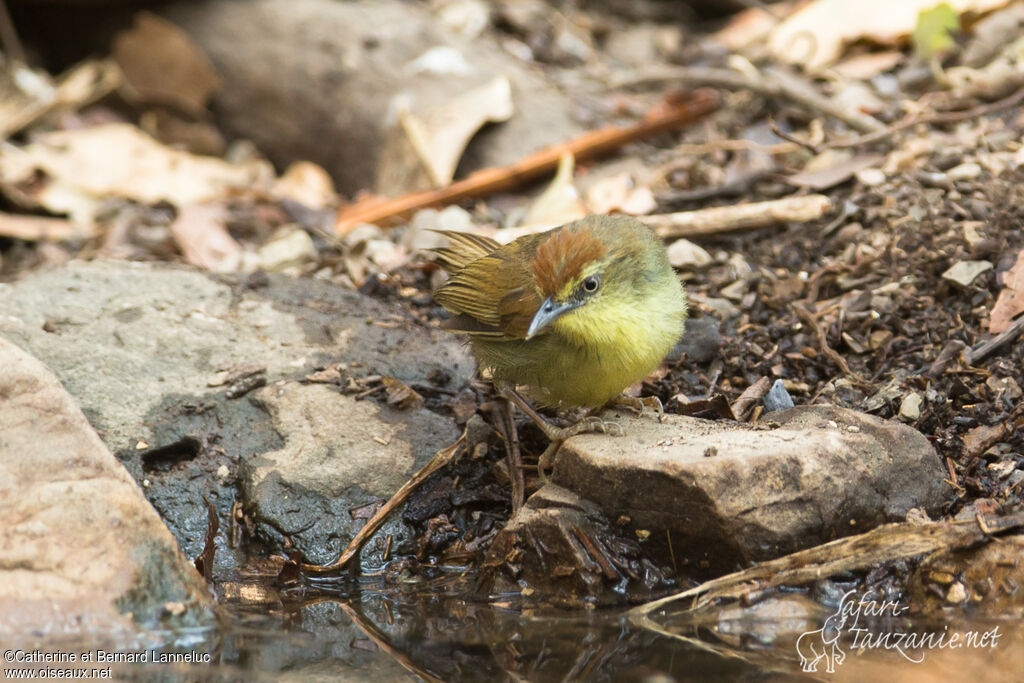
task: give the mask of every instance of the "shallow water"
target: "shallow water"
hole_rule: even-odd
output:
[[[307,588],[281,596],[269,590],[258,600],[227,600],[220,629],[164,635],[162,644],[120,648],[125,655],[145,656],[146,662],[94,663],[88,666],[119,680],[300,681],[388,681],[411,680],[475,681],[710,681],[813,680],[1022,681],[1019,664],[1024,642],[1020,621],[934,622],[877,619],[858,623],[867,632],[881,634],[897,630],[1000,629],[995,647],[971,648],[934,647],[909,653],[882,647],[857,650],[848,631],[841,641],[842,658],[834,661],[835,676],[825,673],[826,656],[816,673],[802,673],[796,644],[800,634],[818,628],[835,605],[818,605],[802,594],[778,595],[747,608],[733,606],[699,615],[655,614],[647,623],[625,609],[586,610],[516,609],[504,601],[485,603],[463,597],[458,582],[439,581],[386,587],[370,585]],[[44,650],[78,652],[113,649],[91,643],[66,643]],[[46,664],[35,668],[71,668],[71,664]]]

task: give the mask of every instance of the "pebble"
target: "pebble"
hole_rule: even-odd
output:
[[[903,398],[900,407],[899,416],[904,419],[912,422],[917,420],[920,416],[920,411],[923,400],[922,396],[916,392],[912,392]]]
[[[706,250],[690,241],[685,239],[679,239],[672,243],[667,250],[670,264],[676,268],[694,267],[699,268],[709,265],[714,262],[711,254]]]
[[[972,162],[968,162],[957,165],[946,172],[948,177],[954,180],[967,179],[975,178],[981,174],[982,169],[979,164]]]
[[[990,261],[980,260],[978,261],[961,261],[956,263],[942,273],[942,278],[961,287],[968,287],[981,274],[993,268],[993,264]]]
[[[776,379],[769,391],[764,397],[763,402],[766,412],[772,412],[789,409],[794,407],[794,403],[790,395],[786,389],[781,379]]]

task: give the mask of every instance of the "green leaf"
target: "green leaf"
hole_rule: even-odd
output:
[[[915,53],[924,58],[929,59],[955,46],[952,33],[960,29],[959,16],[949,4],[944,2],[928,10],[923,10],[919,13],[917,23],[913,32],[912,37]]]

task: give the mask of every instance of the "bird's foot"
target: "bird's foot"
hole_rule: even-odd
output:
[[[650,409],[656,412],[658,421],[663,423],[665,414],[663,405],[660,399],[655,396],[641,397],[636,397],[625,394],[621,394],[610,403],[615,406],[624,406],[636,411],[638,416],[642,417],[645,413],[645,409]]]
[[[563,428],[555,427],[547,422],[541,427],[550,441],[549,445],[539,458],[537,468],[539,477],[544,484],[550,483],[546,471],[551,468],[555,456],[565,440],[579,434],[599,432],[621,437],[625,435],[625,430],[619,423],[605,420],[595,416],[590,416],[582,419],[573,424]]]

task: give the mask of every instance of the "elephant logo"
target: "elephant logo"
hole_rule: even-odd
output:
[[[846,653],[841,649],[839,642],[846,619],[846,615],[838,611],[826,619],[824,624],[821,628],[811,631],[805,632],[797,639],[796,648],[804,672],[817,672],[819,662],[824,660],[827,673],[834,673],[836,665],[840,664],[846,659]]]

